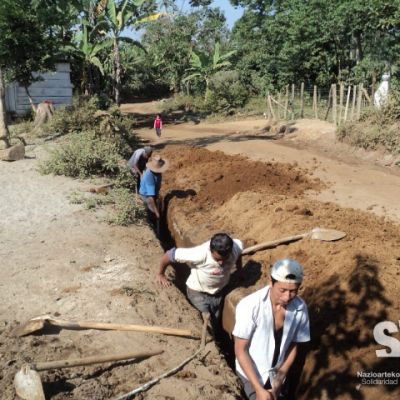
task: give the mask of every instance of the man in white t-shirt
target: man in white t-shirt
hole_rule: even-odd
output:
[[[168,251],[162,256],[158,273],[156,275],[156,280],[162,287],[167,287],[172,284],[165,275],[165,271],[168,265],[175,263],[188,263],[191,268],[190,274],[186,282],[187,295],[192,304],[202,313],[210,313],[211,323],[215,332],[219,332],[220,322],[221,308],[223,297],[222,289],[229,283],[230,276],[234,269],[241,270],[242,266],[241,255],[243,248],[243,243],[237,239],[233,239],[225,233],[217,233],[208,241],[198,246],[189,248],[174,248]]]
[[[233,332],[235,343],[236,366],[237,372],[244,385],[244,390],[249,400],[272,400],[277,399],[282,391],[286,377],[296,357],[298,344],[310,341],[309,317],[306,304],[297,294],[303,279],[303,268],[297,261],[286,259],[275,262],[271,270],[269,286],[263,288],[242,299],[236,307],[236,322]]]

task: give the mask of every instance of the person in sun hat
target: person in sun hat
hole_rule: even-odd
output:
[[[136,177],[137,187],[138,191],[140,187],[140,181],[143,175],[143,173],[146,167],[146,164],[151,156],[152,156],[153,150],[151,146],[146,146],[142,148],[136,149],[128,161],[127,164],[128,167],[133,176]]]
[[[286,377],[296,357],[299,344],[310,341],[310,332],[308,312],[306,304],[298,295],[298,291],[303,279],[303,268],[297,261],[289,259],[275,261],[270,272],[269,285],[243,298],[236,307],[236,323],[233,331],[237,373],[242,380],[247,398],[251,400],[271,400],[285,397]]]
[[[144,172],[140,183],[139,194],[143,201],[146,207],[149,222],[153,224],[160,220],[160,209],[158,199],[162,181],[162,174],[168,170],[169,166],[169,161],[158,155],[156,155],[151,157],[146,164],[146,168]]]

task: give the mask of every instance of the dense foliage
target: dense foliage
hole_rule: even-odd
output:
[[[363,84],[369,93],[377,86],[383,72],[391,72],[393,88],[400,86],[400,0],[230,0],[232,5],[242,7],[243,15],[235,24],[231,31],[227,28],[224,13],[208,0],[191,0],[182,10],[182,4],[173,0],[166,0],[161,3],[150,0],[4,0],[0,4],[0,78],[4,75],[10,79],[17,79],[27,86],[34,78],[31,72],[49,69],[57,59],[66,58],[71,62],[73,83],[77,91],[90,95],[104,95],[115,99],[116,103],[133,98],[155,98],[179,95],[177,103],[184,99],[184,108],[209,113],[216,112],[231,113],[245,106],[249,99],[264,97],[267,92],[280,92],[289,84],[304,82],[307,89],[316,84],[327,97],[330,83]],[[0,137],[4,136],[4,126],[0,125]]]

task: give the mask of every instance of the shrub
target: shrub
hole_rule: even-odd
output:
[[[360,121],[346,123],[339,128],[337,134],[338,139],[357,147],[374,150],[379,148],[383,148],[387,151],[393,154],[400,154],[400,137],[399,133],[400,125],[400,92],[392,91],[391,97],[387,104],[380,109],[374,109],[362,115]]]
[[[197,112],[203,108],[203,99],[199,97],[195,96],[188,95],[182,94],[178,94],[162,102],[162,109],[161,111],[166,113],[179,110],[181,111],[190,112],[190,111]]]
[[[115,176],[119,171],[119,166],[118,162],[121,158],[117,148],[120,147],[110,140],[97,137],[95,133],[92,131],[78,134],[76,133],[70,135],[69,140],[51,152],[50,158],[39,166],[40,171],[45,174],[64,175],[74,177],[88,177],[96,174],[101,175],[108,175]]]
[[[239,75],[237,71],[220,71],[214,75],[210,82],[209,93],[207,96],[205,106],[210,111],[216,112],[221,112],[226,114],[231,113],[236,109],[244,106],[248,98],[248,92],[244,85],[239,81]]]

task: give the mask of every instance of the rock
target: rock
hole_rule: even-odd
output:
[[[23,143],[19,143],[7,149],[2,150],[0,153],[0,159],[4,161],[15,161],[19,160],[24,159],[25,155],[25,147]]]

